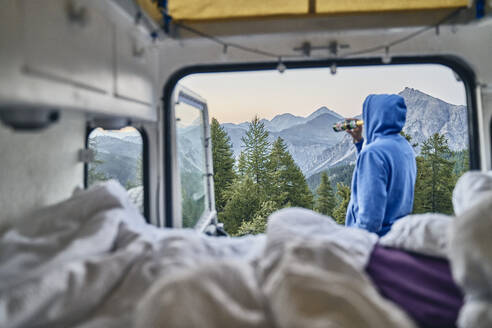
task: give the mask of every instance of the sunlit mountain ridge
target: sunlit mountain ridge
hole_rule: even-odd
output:
[[[345,133],[337,133],[333,131],[332,124],[344,119],[341,115],[323,106],[305,118],[288,113],[275,116],[272,120],[261,120],[270,134],[271,142],[278,137],[283,138],[292,156],[303,172],[306,177],[335,166],[354,163],[356,156],[355,148],[349,135]],[[412,143],[421,143],[435,133],[444,134],[447,139],[450,149],[455,151],[462,150],[468,147],[468,131],[466,106],[450,104],[418,90],[410,88],[406,88],[399,93],[405,100],[407,107],[407,118],[404,131],[412,137]],[[221,125],[229,134],[233,146],[234,156],[238,157],[242,148],[242,137],[248,129],[248,121],[238,124],[226,123]],[[420,145],[415,149],[419,153]]]

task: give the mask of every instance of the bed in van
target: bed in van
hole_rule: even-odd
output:
[[[490,327],[492,254],[490,250],[491,217],[492,121],[492,73],[490,62],[492,31],[490,2],[464,0],[340,2],[327,0],[250,2],[239,5],[226,1],[150,1],[4,0],[0,17],[0,305],[0,326],[11,327],[232,327],[364,327],[394,327],[443,326],[443,317],[459,327]],[[229,237],[217,213],[209,110],[213,110],[205,97],[179,82],[190,74],[329,68],[333,74],[345,67],[437,64],[451,68],[465,87],[470,172],[463,175],[453,191],[454,217],[433,212],[403,218],[383,239],[363,230],[342,227],[330,218],[305,209],[283,209],[270,215],[263,234]],[[436,273],[433,285],[449,283],[457,288],[454,294],[433,299],[452,313],[439,312],[431,303],[404,304],[396,300],[409,295],[391,289],[396,298],[386,294],[368,270],[378,246],[408,253],[412,261],[422,256],[447,267],[448,277]],[[196,129],[190,140],[182,138],[188,122]],[[406,290],[426,293],[432,287],[411,285]]]

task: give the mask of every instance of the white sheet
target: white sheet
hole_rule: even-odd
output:
[[[453,223],[456,219],[455,217],[436,213],[424,213],[426,214],[409,215],[397,221],[386,235],[381,238],[379,242],[381,245],[432,256],[450,259],[449,249],[450,235],[452,233]],[[482,202],[488,191],[492,191],[492,172],[485,173],[476,171],[471,171],[464,174],[458,181],[453,192],[453,209],[457,216],[465,214],[476,204]]]
[[[378,239],[377,235],[360,229],[344,227],[336,224],[332,219],[304,209],[285,209],[275,213],[270,217],[268,226],[266,251],[259,264],[260,280],[262,288],[269,302],[273,316],[280,327],[415,327],[408,317],[397,306],[383,299],[366,276],[364,270],[374,246]]]
[[[434,213],[424,213],[426,214],[409,215],[395,222],[389,232],[379,240],[380,244],[387,247],[391,247],[417,253],[443,258],[449,258],[449,235],[452,223],[454,218],[446,215]]]
[[[43,209],[25,218],[0,238],[0,327],[63,327],[80,325],[90,327],[131,326],[133,319],[133,309],[150,285],[163,275],[171,275],[175,271],[196,266],[200,263],[215,258],[225,259],[236,258],[248,263],[260,255],[265,238],[261,236],[230,239],[207,238],[190,230],[175,230],[157,229],[146,224],[132,203],[128,200],[125,190],[114,181],[79,193],[68,201]]]
[[[340,228],[330,219],[306,210],[294,209],[279,212],[272,216],[266,235],[237,238],[217,238],[204,236],[191,230],[158,229],[145,223],[123,188],[114,182],[76,193],[72,199],[39,211],[25,218],[0,237],[0,327],[7,327],[201,327],[357,327],[363,326],[388,327],[413,327],[412,322],[394,305],[382,299],[362,272],[377,237],[362,230]]]
[[[400,309],[380,296],[362,271],[377,240],[377,235],[358,229],[347,229],[336,224],[329,218],[304,209],[286,209],[275,213],[269,219],[266,248],[257,263],[256,269],[236,261],[218,261],[186,271],[181,275],[162,278],[153,285],[139,306],[137,317],[137,327],[242,327],[414,327],[412,323]]]
[[[483,194],[492,191],[492,171],[485,172],[475,171],[469,171],[464,174],[457,182],[453,191],[452,200],[455,214],[459,216],[474,205],[480,202]]]
[[[492,327],[492,175],[476,172],[470,172],[461,177],[453,193],[455,210],[459,215],[453,222],[451,231],[450,246],[450,254],[453,277],[466,294],[465,303],[459,315],[458,322],[460,328],[479,328]]]

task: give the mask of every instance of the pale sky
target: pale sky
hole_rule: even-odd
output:
[[[325,106],[345,117],[350,117],[361,113],[363,100],[371,93],[398,93],[406,87],[417,89],[452,104],[466,105],[465,91],[463,83],[457,81],[451,69],[440,65],[428,64],[418,65],[394,65],[363,67],[339,67],[336,75],[332,75],[329,68],[305,69],[288,69],[282,74],[275,70],[267,71],[227,73],[209,73],[190,75],[181,80],[179,83],[189,88],[207,100],[210,116],[218,119],[220,123],[238,123],[251,120],[256,113],[261,118],[271,119],[278,114],[289,113],[299,116],[307,116],[321,106]]]

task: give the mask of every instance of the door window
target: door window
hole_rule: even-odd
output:
[[[182,90],[178,92],[178,98],[175,104],[174,110],[176,125],[176,134],[177,162],[179,174],[180,193],[181,207],[182,226],[186,228],[199,228],[203,225],[200,222],[206,225],[213,208],[210,200],[212,196],[210,188],[211,179],[208,173],[210,165],[208,163],[210,150],[208,146],[207,133],[208,116],[206,110],[206,104],[196,100],[191,94]]]
[[[178,155],[178,162],[181,186],[181,192],[183,227],[193,227],[200,218],[205,209],[206,201],[205,179],[206,175],[205,168],[204,135],[203,116],[201,110],[198,109],[185,103],[180,103],[176,105],[176,132]]]
[[[88,148],[92,150],[94,158],[88,165],[87,170],[87,186],[89,187],[99,182],[106,181],[112,179],[117,180],[128,192],[130,198],[140,210],[142,214],[144,210],[143,165],[143,140],[142,136],[138,130],[132,127],[128,127],[118,130],[106,130],[98,127],[89,134],[88,141]]]

